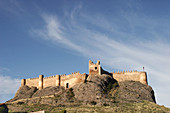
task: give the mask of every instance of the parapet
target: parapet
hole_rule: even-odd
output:
[[[114,71],[116,72],[113,71],[112,73],[118,73],[116,74],[121,73],[119,74],[126,73],[135,73],[133,72],[141,73],[136,70],[129,70],[131,71],[127,70],[129,71],[125,70],[127,71],[116,71],[118,72]]]
[[[147,73],[145,72],[139,72],[135,70],[136,71],[122,71],[118,72],[120,71],[116,72],[113,72],[112,74],[114,79],[115,79],[119,82],[126,81],[127,80],[138,81],[144,84],[148,84],[147,79]]]
[[[68,84],[70,84],[70,86],[74,86],[71,84],[75,84],[80,82],[85,81],[86,77],[86,74],[85,73],[81,74],[80,72],[75,72],[73,73],[72,73],[68,75],[64,74],[62,75],[58,75],[46,77],[43,76],[45,75],[38,75],[40,76],[36,78],[22,79],[21,82],[21,86],[28,85],[26,86],[32,87],[32,86],[36,87],[40,90],[46,87],[51,86],[62,86],[66,87],[65,81]]]
[[[64,74],[60,75],[55,75],[47,77],[44,77],[44,75],[38,75],[40,76],[36,78],[22,79],[21,82],[21,86],[27,85],[31,87],[32,86],[36,87],[40,89],[42,89],[49,86],[63,86],[67,88],[69,87],[69,88],[78,83],[83,82],[87,79],[87,74],[85,73],[81,74],[80,72],[74,72],[68,75]],[[128,80],[138,81],[144,84],[148,84],[147,81],[147,76],[146,72],[139,72],[135,70],[127,71],[121,71],[110,73],[102,69],[99,59],[96,63],[96,64],[89,60],[89,76],[93,76],[98,75],[102,76],[102,74],[107,74],[111,76],[119,82],[123,81]]]

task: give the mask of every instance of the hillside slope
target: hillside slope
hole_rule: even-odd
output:
[[[115,105],[113,106],[97,106],[93,105],[79,106],[56,107],[47,105],[38,104],[30,105],[24,104],[20,104],[8,105],[9,111],[12,112],[26,112],[39,111],[43,110],[47,112],[45,113],[62,113],[66,112],[71,113],[94,113],[92,112],[101,113],[112,113],[116,112],[121,113],[137,113],[135,112],[142,113],[170,113],[170,108],[167,108],[163,106],[158,105],[152,102],[146,101],[142,101],[144,102],[136,103],[115,103]]]
[[[6,103],[9,109],[9,110],[16,111],[30,111],[30,110],[34,111],[38,110],[43,109],[48,111],[58,109],[67,109],[68,111],[72,111],[79,110],[83,112],[86,112],[86,108],[88,108],[93,111],[97,108],[100,110],[108,109],[108,112],[111,112],[111,109],[115,110],[116,113],[117,109],[119,111],[127,109],[131,109],[138,110],[147,110],[152,109],[155,106],[160,107],[160,109],[156,109],[156,107],[155,108],[155,110],[159,111],[160,110],[167,111],[170,109],[162,107],[155,104],[156,103],[155,99],[154,92],[150,86],[146,85],[143,84],[139,82],[129,81],[121,82],[119,83],[115,80],[109,75],[103,74],[105,75],[97,76],[99,75],[93,76],[89,76],[85,82],[83,83],[78,84],[69,89],[64,89],[66,88],[58,86],[52,87],[48,87],[41,90],[36,89],[35,87],[31,87],[31,88],[27,86],[20,87],[15,96],[15,97],[7,102]],[[47,106],[44,109],[43,105]],[[35,109],[34,106],[38,106]],[[152,108],[148,106],[153,106]],[[108,107],[103,107],[106,106]]]

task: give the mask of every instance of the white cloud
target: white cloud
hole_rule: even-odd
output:
[[[14,96],[14,95],[18,89],[21,83],[20,84],[20,79],[11,78],[10,76],[6,76],[0,75],[0,103],[4,102],[12,98],[11,94],[12,95]]]
[[[113,69],[128,70],[132,69],[141,71],[143,66],[145,66],[145,70],[148,72],[148,76],[150,85],[154,88],[157,96],[156,98],[159,104],[164,104],[170,106],[169,102],[163,100],[168,99],[167,95],[161,96],[161,95],[169,93],[170,95],[170,90],[165,92],[165,90],[161,90],[162,88],[166,89],[170,89],[168,86],[170,79],[169,74],[170,60],[169,55],[170,57],[170,47],[169,43],[165,37],[170,35],[168,33],[162,34],[156,31],[155,29],[160,26],[164,26],[166,28],[170,29],[166,24],[162,23],[160,24],[147,17],[140,18],[135,16],[131,18],[133,15],[127,16],[128,15],[121,17],[127,21],[127,27],[131,28],[131,32],[125,32],[121,30],[125,27],[114,23],[114,21],[120,21],[115,19],[111,21],[101,15],[96,15],[89,17],[88,15],[79,13],[78,18],[77,17],[75,10],[69,14],[72,15],[67,15],[70,20],[66,22],[64,21],[60,22],[57,16],[51,15],[43,15],[42,17],[45,23],[44,28],[33,30],[33,32],[38,34],[43,39],[51,41],[55,44],[66,47],[83,55],[94,60],[101,60],[103,65],[107,65],[113,68]],[[136,32],[137,28],[143,28],[144,33],[140,32]],[[80,10],[82,6],[74,9],[78,10]],[[148,35],[153,37],[152,38],[148,38],[147,34]]]

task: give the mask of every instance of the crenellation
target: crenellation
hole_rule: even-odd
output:
[[[129,71],[125,70],[127,71],[119,71],[115,72],[117,71],[114,72],[113,70],[112,74],[117,73],[117,74],[128,73],[137,73],[135,72],[139,73],[138,72],[137,70],[133,70]]]
[[[49,76],[50,77],[44,77],[43,75],[39,75],[39,77],[35,78],[22,79],[21,82],[21,86],[27,85],[31,87],[32,86],[36,87],[41,90],[42,89],[46,87],[53,86],[64,86],[66,88],[70,88],[79,83],[84,82],[87,78],[89,76],[102,76],[102,74],[107,74],[112,75],[113,78],[119,82],[123,81],[128,80],[138,81],[144,84],[147,84],[147,76],[146,72],[139,72],[136,70],[122,70],[114,71],[110,73],[102,69],[102,67],[100,65],[100,61],[97,61],[97,62],[95,65],[90,59],[89,64],[89,75],[85,73],[81,74],[78,70],[78,72],[72,72],[72,73],[67,75],[65,74]]]
[[[60,76],[63,77],[65,75],[63,74]]]
[[[31,80],[36,79],[40,79],[37,77],[35,78],[28,78]]]
[[[147,77],[146,72],[142,72],[132,71],[134,72],[130,71],[129,72],[121,73],[113,73],[113,78],[117,80],[119,82],[123,81],[128,80],[138,81],[144,84],[147,84]]]
[[[49,77],[44,77],[44,79],[53,78],[56,76],[47,76]]]

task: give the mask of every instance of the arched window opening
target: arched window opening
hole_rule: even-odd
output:
[[[66,88],[69,88],[69,83],[66,83]]]

